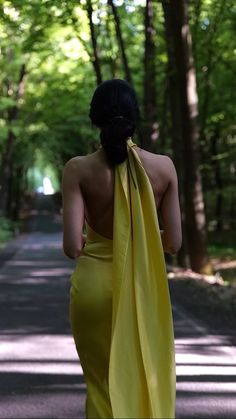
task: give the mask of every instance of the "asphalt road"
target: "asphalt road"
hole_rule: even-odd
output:
[[[1,259],[0,280],[0,418],[84,418],[85,385],[71,335],[68,319],[68,302],[69,278],[74,263],[65,258],[61,249],[61,233],[52,228],[51,233],[37,232],[37,222],[31,232],[21,237],[6,253],[5,260]],[[177,373],[177,418],[236,418],[236,350],[233,336],[214,336],[199,319],[194,319],[177,304],[173,307],[175,324]]]

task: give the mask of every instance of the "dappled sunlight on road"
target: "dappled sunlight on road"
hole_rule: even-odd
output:
[[[84,413],[85,387],[80,363],[75,348],[69,324],[69,291],[70,283],[69,279],[74,267],[74,262],[66,259],[62,250],[62,236],[60,232],[44,234],[38,232],[23,236],[20,246],[12,258],[6,261],[2,267],[0,273],[1,292],[0,297],[1,310],[0,323],[0,383],[1,387],[0,398],[0,417],[9,418],[47,418],[51,417],[66,418],[82,418]]]
[[[12,260],[5,262],[5,266],[15,266],[19,267],[24,266],[34,266],[35,268],[36,263],[35,261],[25,260],[19,260],[15,259],[13,260]],[[37,261],[37,266],[50,266],[55,266],[55,261],[48,261],[42,260],[44,261]],[[61,263],[62,266],[64,266],[64,261],[59,262],[58,260],[58,265]]]
[[[2,335],[0,338],[1,342],[0,351],[0,373],[5,372],[11,372],[37,374],[57,374],[82,375],[82,370],[75,349],[72,337],[60,335],[28,335],[24,336],[20,335]]]
[[[210,334],[207,328],[199,321],[192,318],[190,314],[179,307],[174,306],[175,331],[177,386],[177,418],[235,418],[236,406],[236,355],[235,336],[215,335]]]
[[[69,299],[70,277],[76,262],[65,258],[62,249],[62,233],[44,234],[37,232],[24,236],[18,249],[10,259],[5,262],[0,271],[0,282],[1,286],[0,303],[1,312],[0,321],[0,382],[1,386],[0,401],[0,417],[9,418],[80,418],[84,417],[85,387],[82,371],[76,352],[69,324]],[[235,398],[236,384],[235,336],[212,335],[204,324],[180,307],[173,305],[175,327],[177,375],[177,418],[235,418],[236,406]]]
[[[64,275],[69,275],[71,274],[71,270],[64,268],[52,268],[48,270],[35,270],[31,272],[29,272],[30,275],[34,277],[41,277],[41,276],[45,278],[46,277],[51,277],[56,276],[56,277]]]
[[[62,245],[60,241],[59,243],[52,240],[50,241],[49,239],[46,244],[42,242],[43,243],[32,243],[24,245],[23,248],[25,250],[44,250],[45,248],[56,249],[61,249]],[[40,240],[40,236],[38,239]]]

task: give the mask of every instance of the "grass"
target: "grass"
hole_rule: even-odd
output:
[[[236,285],[236,235],[234,231],[227,230],[220,232],[212,232],[209,234],[209,238],[208,253],[214,267],[215,272],[218,272],[223,279],[226,285]]]
[[[10,220],[5,217],[0,217],[0,249],[4,247],[4,246],[11,238],[15,236],[15,232],[17,227],[17,223]]]
[[[232,246],[233,245],[230,246],[222,244],[210,244],[208,247],[208,252],[210,257],[222,259],[235,259],[236,257],[236,247]]]

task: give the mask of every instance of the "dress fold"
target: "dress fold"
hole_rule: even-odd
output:
[[[113,306],[111,347],[109,371],[109,387],[111,403],[114,418],[173,418],[175,414],[175,371],[174,340],[172,316],[167,277],[154,196],[150,182],[137,153],[134,149],[135,144],[129,139],[128,144],[128,161],[116,167],[115,182],[113,240],[113,272],[112,276],[113,290]]]

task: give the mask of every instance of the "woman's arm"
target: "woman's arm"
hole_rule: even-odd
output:
[[[182,242],[181,220],[179,200],[178,193],[178,183],[176,171],[173,163],[171,159],[167,157],[166,160],[166,169],[168,174],[169,180],[168,186],[164,194],[160,207],[161,222],[163,230],[161,233],[163,248],[166,253],[174,254],[180,249]]]
[[[78,158],[69,160],[64,168],[62,183],[63,212],[63,245],[64,253],[70,258],[77,258],[80,254],[85,242],[85,238],[83,234],[84,216],[84,203],[81,191],[78,166]]]

